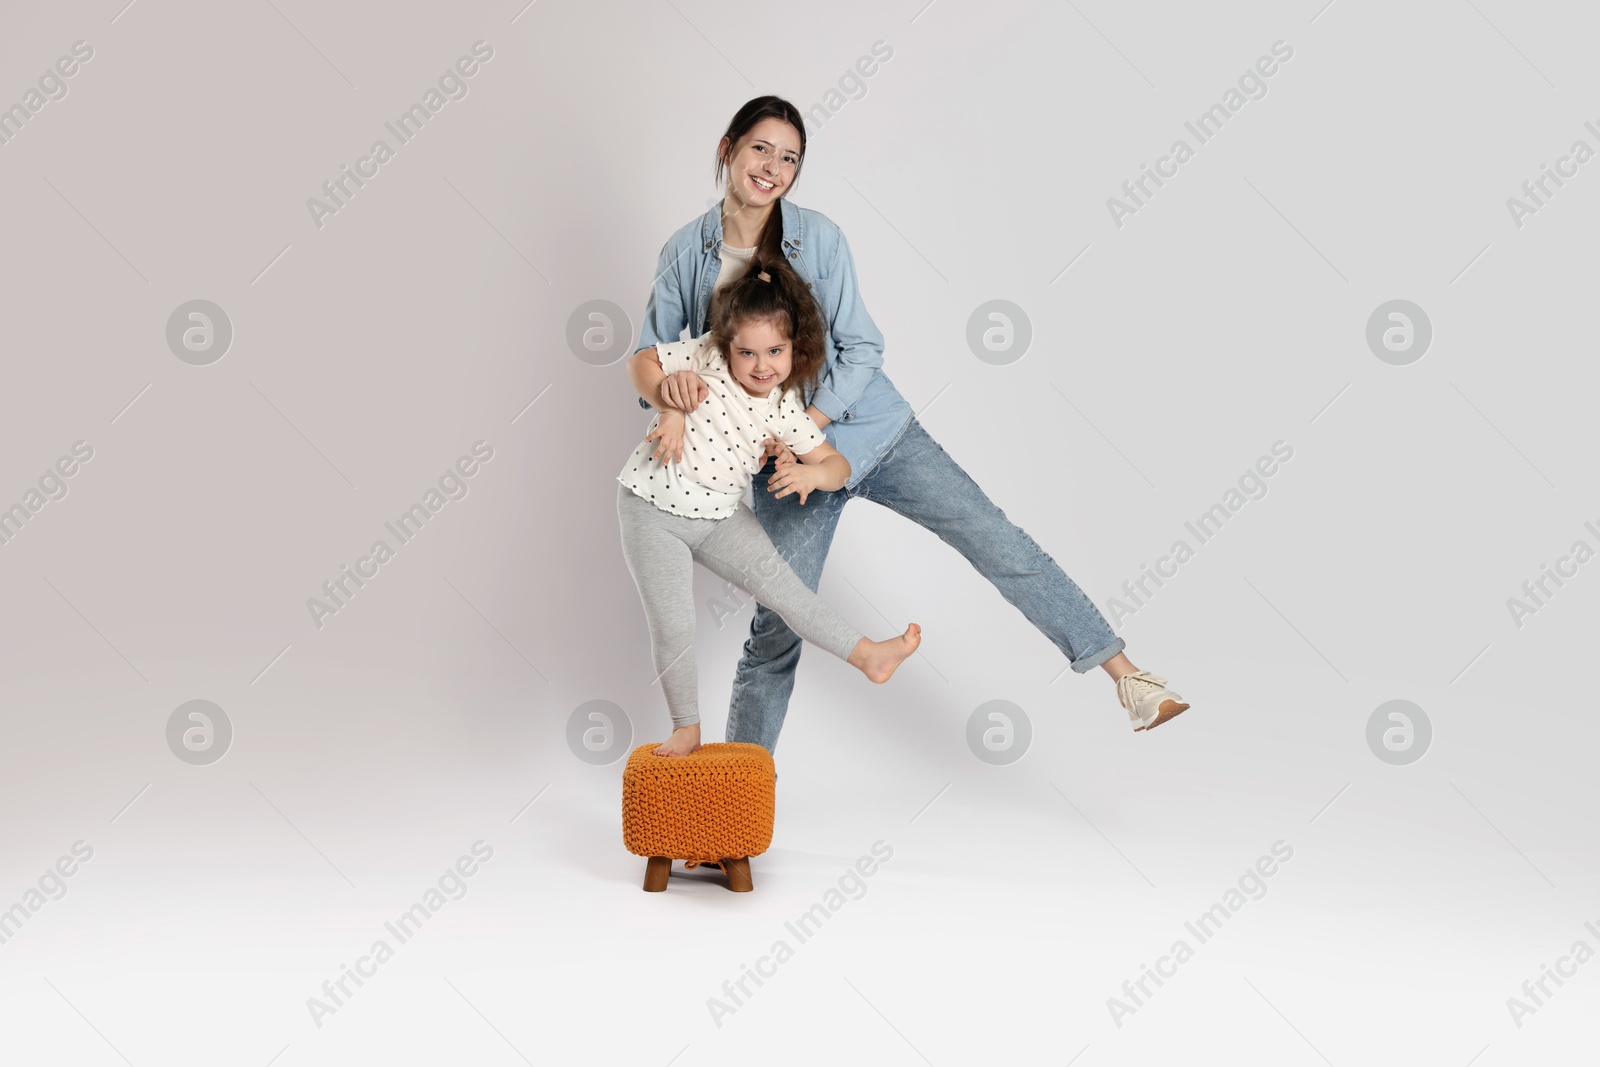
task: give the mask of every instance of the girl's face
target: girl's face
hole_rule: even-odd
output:
[[[728,153],[727,190],[741,207],[756,210],[767,208],[785,193],[794,179],[800,160],[798,130],[780,118],[768,117],[755,124]],[[727,138],[722,145],[727,150]]]
[[[789,338],[781,328],[783,323],[769,319],[744,321],[735,332],[731,351],[727,355],[730,371],[736,382],[751,396],[766,397],[789,377],[792,369],[792,350]]]

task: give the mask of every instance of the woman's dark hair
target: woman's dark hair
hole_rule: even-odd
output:
[[[734,335],[747,321],[770,321],[791,340],[792,364],[790,376],[782,384],[782,396],[798,386],[803,407],[808,406],[826,362],[826,331],[820,310],[805,282],[781,256],[768,259],[758,250],[744,274],[715,293],[710,313],[712,342],[732,365]]]
[[[790,124],[798,131],[800,160],[788,188],[792,189],[799,176],[804,163],[807,134],[802,116],[793,104],[777,96],[769,95],[750,99],[735,113],[718,145],[714,175],[716,181],[720,183],[733,150],[754,125],[767,118],[777,118]],[[782,258],[781,247],[782,230],[781,205],[774,204],[757,243],[758,253],[770,260]]]

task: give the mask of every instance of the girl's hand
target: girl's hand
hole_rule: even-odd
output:
[[[661,402],[669,408],[684,412],[692,412],[709,396],[709,387],[698,373],[690,370],[680,370],[663,378],[658,391]]]
[[[653,455],[659,461],[665,462],[667,456],[681,462],[683,458],[682,447],[686,421],[684,415],[677,411],[664,411],[659,414],[656,426],[647,434],[646,441],[655,440],[660,441]]]
[[[769,492],[774,493],[776,499],[780,499],[792,492],[798,495],[800,504],[804,505],[810,492],[816,489],[822,476],[816,467],[796,463],[780,468],[769,480]]]
[[[788,466],[795,465],[797,460],[794,454],[782,441],[768,436],[763,442],[765,455],[776,457],[776,467],[780,470]]]

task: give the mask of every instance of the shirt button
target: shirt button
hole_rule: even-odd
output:
[[[705,246],[708,250],[713,247],[713,241],[707,241]]]

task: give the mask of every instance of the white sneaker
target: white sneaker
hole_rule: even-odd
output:
[[[1118,700],[1128,712],[1135,732],[1155,727],[1174,717],[1190,707],[1179,695],[1165,687],[1166,678],[1156,676],[1148,671],[1138,671],[1121,677],[1117,683]]]

